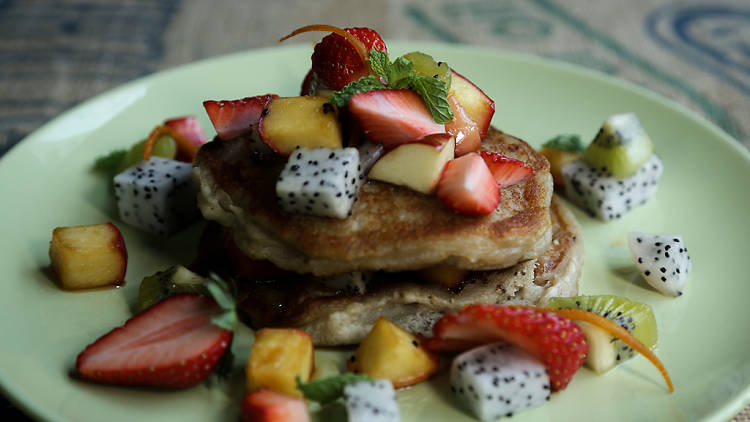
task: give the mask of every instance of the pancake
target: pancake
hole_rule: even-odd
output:
[[[502,189],[501,203],[493,213],[479,217],[463,216],[446,208],[436,196],[422,194],[406,188],[371,180],[363,185],[350,217],[341,219],[285,213],[276,204],[275,183],[284,162],[261,163],[254,161],[246,140],[214,141],[202,146],[195,161],[194,176],[200,187],[198,204],[205,218],[216,221],[230,229],[237,244],[246,255],[254,259],[268,259],[280,268],[317,275],[329,275],[360,271],[398,271],[424,268],[440,263],[471,270],[487,270],[508,267],[542,254],[549,246],[552,236],[549,208],[552,192],[552,181],[547,160],[524,141],[491,128],[481,148],[525,161],[534,169],[535,175],[523,182]]]
[[[466,278],[460,291],[451,291],[442,286],[421,281],[413,272],[391,273],[376,273],[368,283],[365,294],[356,294],[327,287],[311,278],[246,284],[243,289],[246,298],[240,305],[240,309],[249,317],[251,325],[256,328],[270,326],[297,327],[312,335],[316,346],[333,346],[359,343],[380,315],[413,333],[430,334],[433,323],[446,312],[456,311],[471,303],[544,305],[549,297],[576,295],[583,259],[583,241],[581,229],[571,212],[555,197],[549,210],[552,226],[552,240],[546,250],[538,256],[501,270],[472,272]]]

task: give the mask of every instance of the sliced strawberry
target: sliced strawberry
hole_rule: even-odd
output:
[[[242,422],[310,422],[310,417],[305,402],[301,399],[288,396],[280,393],[265,389],[262,389],[245,394],[242,404]]]
[[[164,125],[171,128],[179,133],[188,140],[197,145],[201,145],[206,143],[206,137],[198,120],[195,116],[186,116],[165,120]]]
[[[469,117],[464,108],[459,103],[457,99],[451,94],[447,98],[454,115],[454,120],[445,124],[446,131],[455,137],[456,141],[455,155],[458,157],[466,154],[470,152],[475,152],[481,147],[481,140],[479,127],[477,123]]]
[[[224,140],[228,140],[251,132],[253,126],[257,125],[265,106],[270,99],[278,97],[276,94],[266,94],[253,97],[248,97],[237,100],[227,100],[221,101],[207,100],[202,103],[220,139]]]
[[[522,161],[504,156],[504,155],[488,151],[481,151],[480,153],[490,171],[500,187],[504,187],[518,183],[534,175],[534,169]]]
[[[445,166],[437,187],[437,195],[447,207],[464,214],[471,215],[489,214],[496,209],[500,201],[500,191],[498,185],[481,157],[476,153],[470,153],[450,161]]]
[[[458,313],[444,315],[433,327],[433,335],[435,339],[454,342],[465,341],[469,344],[473,341],[487,343],[499,340],[503,340],[523,349],[543,362],[548,369],[553,391],[565,388],[584,361],[588,350],[584,335],[575,323],[554,313],[523,307],[475,304],[468,306]],[[430,347],[430,342],[425,342],[425,347]]]
[[[334,90],[341,90],[346,84],[370,73],[369,64],[364,62],[355,48],[346,38],[338,34],[331,33],[316,44],[311,58],[313,70],[324,84]],[[385,44],[380,35],[373,29],[361,27],[343,29],[352,35],[364,45],[364,50],[369,53],[371,49],[387,52]]]
[[[179,294],[168,298],[129,319],[123,326],[114,329],[94,342],[78,355],[76,368],[81,377],[87,380],[102,383],[133,386],[150,386],[172,388],[184,388],[199,384],[209,376],[232,342],[233,332],[214,325],[210,319],[221,314],[222,310],[211,298],[193,294]]]
[[[469,350],[486,344],[491,342],[495,342],[496,338],[491,338],[481,341],[478,338],[469,340],[461,339],[429,337],[431,338],[423,338],[421,341],[425,348],[434,352],[453,352]]]
[[[351,114],[363,130],[366,137],[375,142],[382,143],[387,150],[403,143],[413,142],[427,135],[437,133],[445,133],[445,126],[435,122],[428,110],[421,96],[412,90],[402,89],[395,90],[389,89],[370,91],[353,95],[349,101],[348,108]]]

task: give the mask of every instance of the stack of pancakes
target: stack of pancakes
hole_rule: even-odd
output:
[[[552,181],[547,160],[524,141],[491,128],[481,148],[525,161],[534,169],[534,176],[520,183],[502,189],[500,206],[487,216],[463,216],[445,207],[439,199],[401,187],[370,180],[363,185],[349,218],[338,219],[286,213],[277,206],[275,184],[284,162],[263,163],[255,161],[247,140],[215,141],[202,146],[195,163],[194,176],[200,187],[198,203],[205,218],[219,223],[230,233],[237,246],[251,259],[270,261],[290,275],[273,280],[248,280],[245,285],[247,296],[242,306],[256,328],[267,326],[298,327],[311,334],[316,345],[340,345],[357,343],[365,336],[378,316],[385,316],[411,332],[429,334],[433,322],[445,312],[455,311],[470,303],[482,303],[543,305],[548,297],[576,295],[583,258],[583,241],[580,228],[570,211],[553,196]],[[470,270],[456,289],[424,281],[413,271],[437,266]],[[334,276],[349,273],[366,274],[367,283],[364,291],[333,286],[325,281]]]

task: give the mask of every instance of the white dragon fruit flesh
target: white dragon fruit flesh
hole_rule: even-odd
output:
[[[298,147],[291,154],[277,181],[276,192],[278,203],[283,210],[289,212],[341,218],[347,218],[355,201],[362,183],[360,176],[361,169],[358,150],[354,148],[314,148]]]
[[[504,343],[493,343],[470,350],[454,358],[450,372],[451,391],[475,416],[484,421],[492,421],[504,416],[511,416],[515,413],[542,404],[550,398],[550,382],[546,367],[537,359],[517,347]]]
[[[606,221],[619,218],[631,209],[644,204],[656,193],[663,166],[659,158],[654,153],[635,173],[625,179],[619,179],[592,167],[581,158],[563,167],[562,172],[565,183],[565,195],[572,202],[579,206],[593,217]]]
[[[196,189],[192,177],[192,164],[157,157],[153,157],[149,160],[138,163],[114,177],[115,196],[120,217],[123,222],[157,235],[168,235],[186,226],[197,218],[199,214],[196,204]]]
[[[348,422],[396,422],[400,421],[400,415],[395,393],[391,381],[384,379],[371,381],[357,381],[347,384],[344,388],[344,393],[345,405],[348,417]]]
[[[660,235],[636,232],[630,232],[628,240],[630,252],[636,266],[645,280],[656,290],[666,295],[673,296],[682,296],[684,286],[692,266],[690,256],[681,236],[664,234]]]

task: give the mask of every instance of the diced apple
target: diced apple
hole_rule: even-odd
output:
[[[52,268],[56,274],[58,282],[63,289],[72,290],[87,289],[122,284],[126,273],[128,255],[123,237],[118,228],[111,223],[102,224],[66,227],[58,227],[53,230],[49,251]]]
[[[272,150],[281,155],[287,156],[298,146],[313,148],[317,147],[342,148],[342,133],[338,118],[338,110],[328,102],[328,98],[317,96],[301,96],[299,97],[281,97],[272,99],[267,105],[261,116],[258,126],[258,132],[260,137]]]
[[[481,145],[481,138],[478,124],[470,118],[463,107],[453,95],[449,95],[447,98],[454,115],[454,120],[445,124],[446,132],[454,136],[456,145],[455,150],[455,156],[461,156],[471,152],[477,151]]]
[[[455,138],[447,133],[428,135],[415,142],[402,144],[387,152],[377,160],[368,174],[369,178],[407,187],[426,194],[432,193],[436,187],[445,164],[454,157],[455,143]]]
[[[580,158],[581,154],[577,152],[573,151],[562,150],[542,147],[540,151],[547,159],[550,164],[550,172],[553,178],[554,185],[558,187],[564,187],[565,184],[562,173],[562,168],[579,158]]]
[[[402,329],[384,317],[379,317],[371,330],[359,346],[354,355],[347,362],[348,369],[354,371],[365,374],[375,379],[390,379],[395,389],[416,384],[429,378],[438,368],[439,358],[436,354],[425,349],[415,336]]]
[[[309,380],[313,370],[313,346],[312,337],[304,331],[297,329],[275,328],[266,328],[257,331],[246,368],[247,386],[248,391],[253,391],[264,388],[294,397],[300,397],[301,393],[297,388],[295,379],[299,377],[303,382]]]
[[[465,110],[469,117],[478,124],[480,137],[484,138],[486,135],[495,111],[494,101],[490,98],[480,89],[470,81],[452,69],[451,87],[448,93],[454,96]]]
[[[449,289],[454,289],[460,286],[461,283],[469,273],[471,271],[446,264],[439,264],[416,271],[417,275],[423,280],[432,283],[441,285]]]

